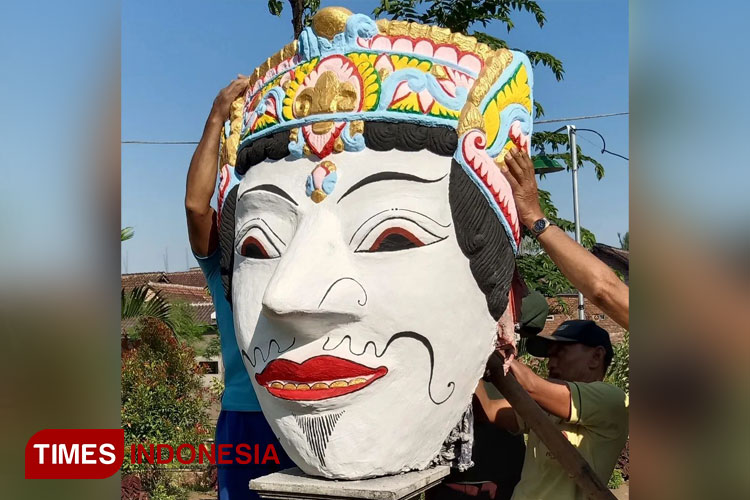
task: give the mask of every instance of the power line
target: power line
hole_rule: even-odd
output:
[[[594,115],[558,119],[544,120],[538,120],[533,123],[537,124],[554,123],[600,118],[616,116],[629,115],[629,112],[621,112],[617,113],[613,113]],[[121,141],[121,144],[161,145],[195,145],[199,143],[198,141],[155,141],[133,140],[127,140],[125,141]]]
[[[589,119],[603,118],[608,117],[618,116],[629,115],[629,112],[619,112],[615,113],[612,113],[593,115],[574,117],[557,119],[543,120],[535,120],[533,124],[556,123],[574,121]]]
[[[139,144],[160,145],[194,145],[200,143],[197,141],[149,141],[131,140],[129,141],[121,141],[121,144]]]
[[[599,136],[602,141],[602,148],[601,152],[602,154],[606,153],[611,155],[616,156],[629,161],[629,158],[623,155],[616,153],[610,151],[606,149],[606,142],[603,136],[597,131],[592,129],[582,128],[577,128],[575,132],[581,131],[585,131],[594,133]]]

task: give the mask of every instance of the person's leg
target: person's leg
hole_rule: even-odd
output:
[[[215,444],[225,443],[230,442],[230,435],[227,426],[227,415],[225,410],[221,410],[217,421],[215,439]],[[227,474],[227,469],[220,466],[217,466],[217,473],[218,500],[228,500],[229,496],[227,485],[229,481],[229,478]]]
[[[294,466],[293,462],[288,457],[261,412],[245,412],[223,411],[220,416],[221,430],[217,421],[217,457],[219,444],[231,444],[231,465],[223,464],[218,464],[219,480],[219,500],[258,499],[258,495],[248,489],[250,480]],[[250,453],[251,457],[248,464],[237,464],[237,459],[244,460],[248,459],[247,455],[236,453],[236,448],[240,443],[248,446],[242,450]],[[278,461],[270,459],[263,463],[264,457],[274,455],[269,451],[272,446]],[[256,457],[256,444],[258,452]]]

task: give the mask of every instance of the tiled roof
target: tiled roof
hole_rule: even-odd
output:
[[[200,287],[206,288],[207,284],[205,278],[200,268],[192,268],[186,271],[168,273],[163,271],[138,273],[122,274],[121,277],[122,287],[129,289],[139,286],[151,283],[164,283]]]
[[[198,268],[192,268],[187,271],[167,273],[164,273],[169,283],[192,286],[206,287],[207,285],[203,272]]]
[[[592,249],[592,253],[603,262],[612,268],[620,272],[624,275],[626,283],[628,282],[629,268],[629,251],[603,244],[597,242]]]
[[[152,289],[161,293],[162,297],[170,301],[174,301],[178,300],[190,303],[211,303],[212,300],[206,288],[198,286],[191,286],[178,284],[151,282],[146,284]]]
[[[216,324],[211,317],[214,312],[213,301],[206,287],[205,279],[200,269],[190,269],[192,270],[176,273],[167,273],[159,272],[126,274],[122,275],[122,288],[129,290],[137,286],[147,286],[152,290],[159,293],[166,300],[170,302],[183,302],[188,304],[193,311],[196,322],[203,324]],[[123,330],[129,329],[137,324],[137,320],[133,319],[121,320],[121,326]],[[174,281],[188,283],[198,283],[194,285],[171,282]]]
[[[121,274],[121,283],[123,288],[127,289],[131,289],[135,287],[145,285],[151,282],[165,282],[165,273],[161,272],[149,272],[147,273],[141,273]]]
[[[194,316],[196,322],[202,324],[214,324],[216,320],[211,317],[214,312],[214,307],[212,303],[201,305],[192,305]]]

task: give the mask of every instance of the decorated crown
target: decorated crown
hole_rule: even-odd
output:
[[[359,151],[365,148],[363,131],[367,121],[404,122],[428,126],[447,126],[457,130],[459,141],[454,157],[478,186],[504,225],[515,251],[520,240],[520,230],[510,187],[499,168],[505,153],[514,144],[528,152],[532,127],[532,73],[528,58],[522,53],[505,49],[494,50],[470,37],[442,28],[400,21],[374,20],[340,7],[329,7],[320,10],[312,19],[312,26],[304,29],[299,38],[268,59],[252,73],[246,95],[234,103],[231,124],[224,149],[224,162],[234,165],[238,151],[262,137],[289,130],[289,153],[297,157],[308,156],[321,159],[341,151]]]

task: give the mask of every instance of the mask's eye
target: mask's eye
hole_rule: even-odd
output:
[[[268,254],[262,244],[256,238],[252,236],[248,236],[242,243],[240,250],[240,254],[245,257],[261,259],[265,259],[269,258]]]
[[[404,210],[387,211],[384,217],[373,217],[356,232],[352,240],[355,251],[360,253],[391,252],[411,249],[426,246],[444,240],[448,235],[442,235],[445,231],[445,227],[426,217],[414,212],[409,212],[409,217],[396,215],[394,217],[394,212],[408,212]]]
[[[238,232],[236,249],[237,253],[245,258],[254,259],[272,259],[280,257],[279,247],[269,235],[270,231],[268,232],[259,225],[252,225]]]
[[[371,252],[381,252],[402,250],[424,246],[424,243],[406,229],[399,227],[390,227],[382,232],[375,240],[370,248],[365,251]]]

